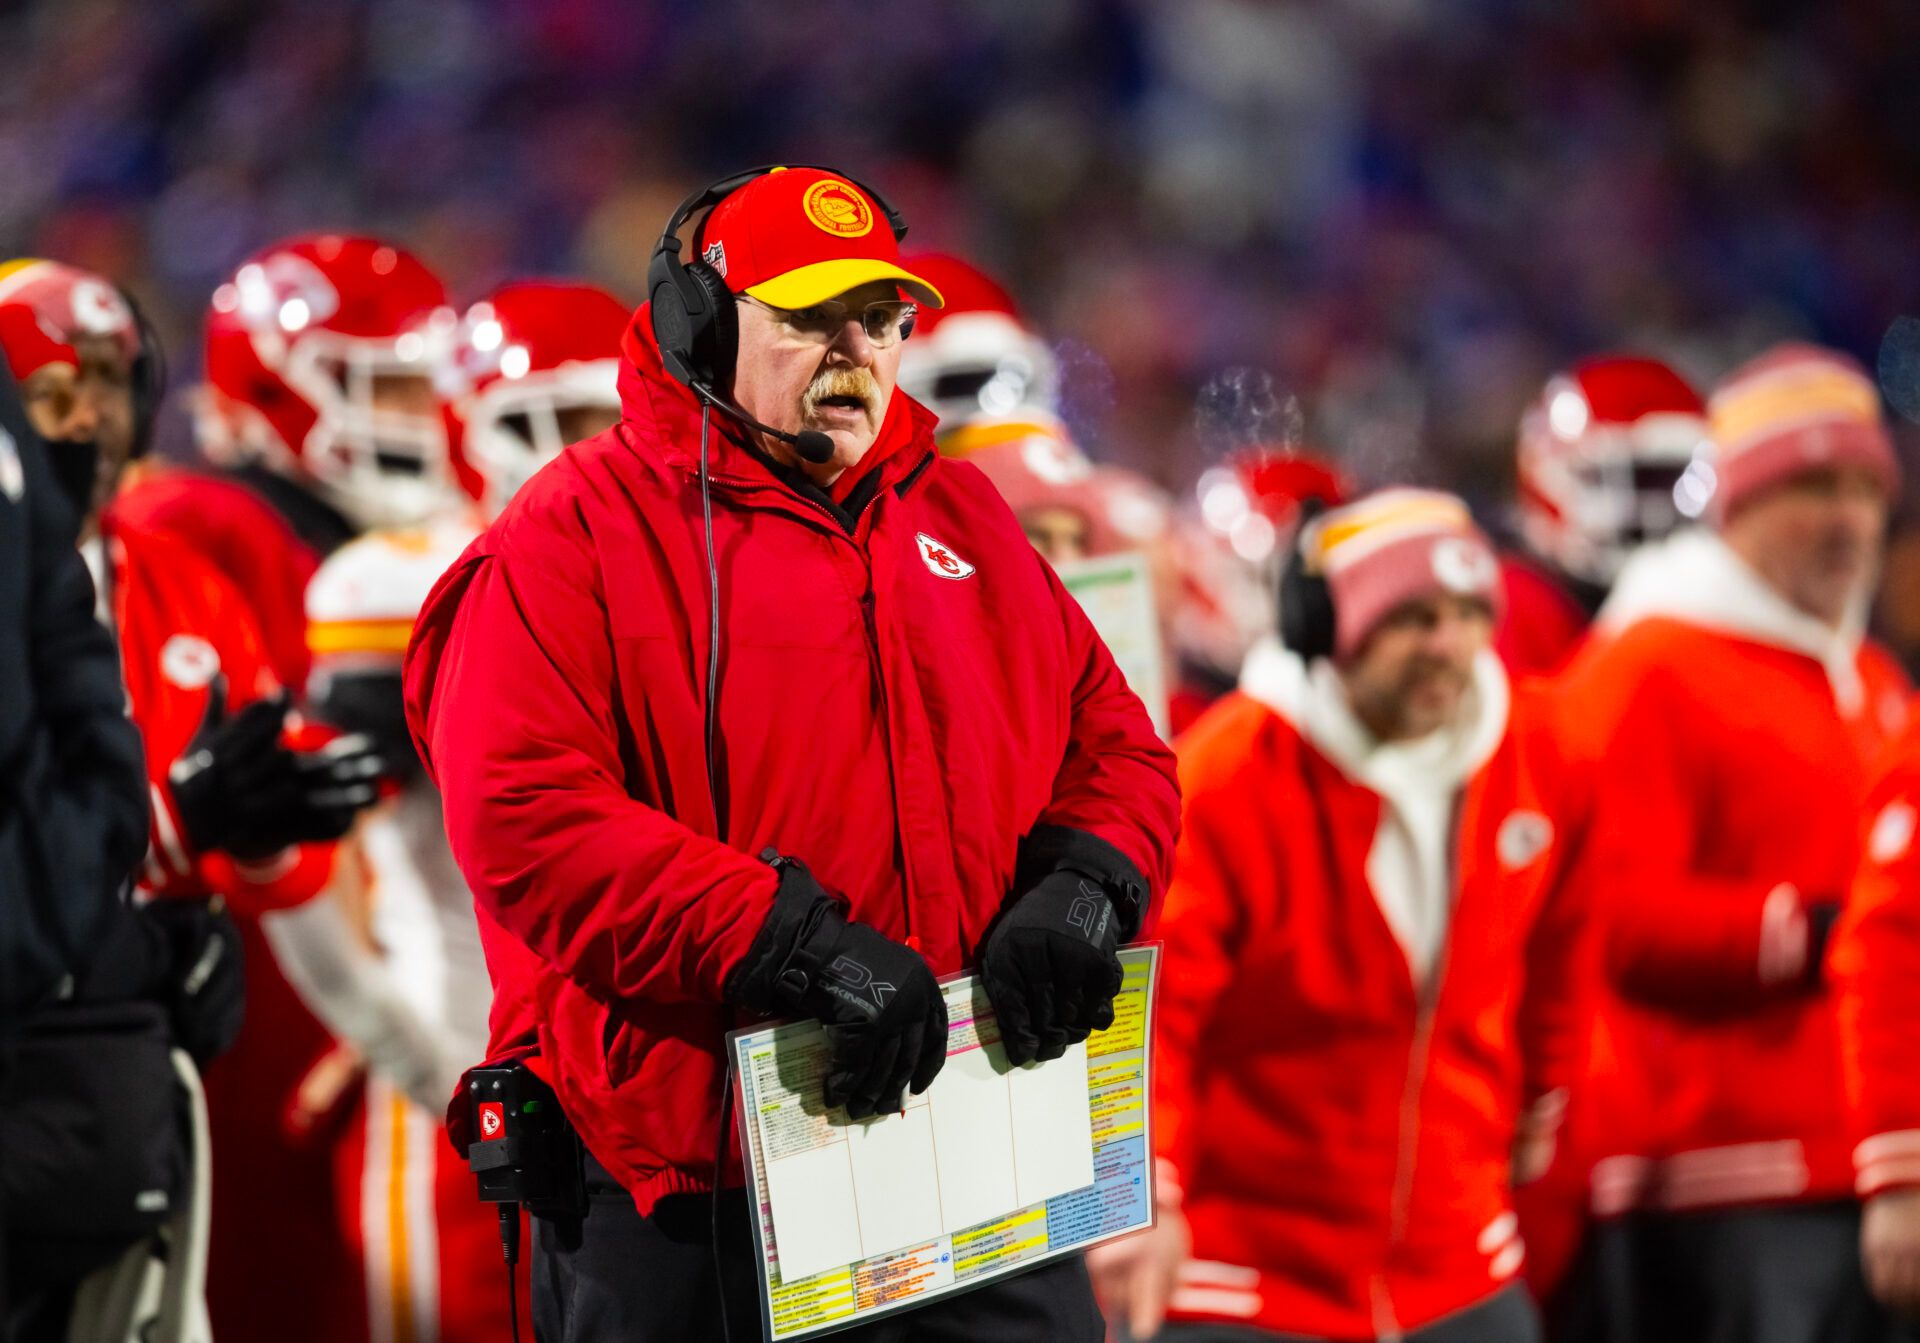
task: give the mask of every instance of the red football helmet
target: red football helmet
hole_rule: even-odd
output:
[[[1049,349],[1025,323],[1011,297],[996,282],[960,258],[942,254],[923,254],[902,258],[902,264],[937,287],[947,302],[941,309],[921,309],[911,338],[904,344],[897,385],[938,415],[942,434],[983,416],[1003,416],[1056,409],[1058,387],[1055,361]]]
[[[1351,483],[1333,463],[1314,455],[1263,446],[1239,450],[1229,455],[1224,464],[1203,472],[1196,486],[1201,517],[1209,529],[1220,535],[1243,561],[1261,567],[1295,534],[1302,506],[1311,499],[1332,507],[1352,494]]]
[[[621,410],[617,387],[620,343],[631,315],[628,307],[605,291],[583,283],[521,282],[506,285],[468,310],[462,326],[458,359],[464,376],[465,456],[482,481],[482,506],[494,517],[521,486],[566,446],[617,422]]]
[[[1551,379],[1521,419],[1518,446],[1518,513],[1523,536],[1533,552],[1572,578],[1604,587],[1611,584],[1628,554],[1638,545],[1664,536],[1683,520],[1675,498],[1675,485],[1710,436],[1702,398],[1675,370],[1655,359],[1613,355],[1583,361]]]
[[[442,404],[458,322],[441,281],[409,252],[374,238],[328,234],[288,240],[255,254],[215,291],[207,321],[205,352],[207,388],[199,416],[202,445],[215,459],[254,460],[304,481],[360,527],[414,524],[461,502]]]

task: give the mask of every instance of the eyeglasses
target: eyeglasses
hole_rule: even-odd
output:
[[[803,338],[819,344],[829,344],[841,334],[850,320],[860,324],[870,344],[881,349],[891,347],[911,334],[917,315],[917,304],[903,300],[876,301],[856,309],[835,299],[798,309],[780,308],[747,295],[739,295],[740,300],[763,309]]]

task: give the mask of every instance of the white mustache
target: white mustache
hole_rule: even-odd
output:
[[[801,398],[802,419],[809,421],[813,419],[821,401],[831,397],[844,396],[856,397],[864,404],[869,422],[878,423],[882,410],[880,388],[870,372],[862,368],[842,368],[825,371],[816,377]]]

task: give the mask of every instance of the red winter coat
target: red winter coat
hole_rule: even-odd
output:
[[[1602,1216],[1636,1208],[1669,1211],[1847,1197],[1854,1185],[1834,1005],[1812,953],[1812,905],[1844,900],[1854,877],[1872,762],[1903,723],[1908,688],[1887,653],[1796,614],[1714,536],[1687,532],[1635,559],[1602,612],[1598,632],[1561,679],[1569,753],[1590,766],[1593,806],[1579,880],[1593,893],[1607,970],[1592,1061],[1571,1121],[1594,1157],[1593,1206]]]
[[[1238,1323],[1313,1338],[1397,1337],[1483,1300],[1513,1280],[1525,1257],[1510,1200],[1510,1150],[1524,1114],[1548,1124],[1577,1066],[1585,1006],[1581,903],[1558,883],[1565,852],[1557,820],[1563,779],[1538,691],[1512,691],[1490,654],[1477,672],[1480,709],[1470,743],[1445,767],[1464,781],[1416,820],[1363,778],[1366,746],[1292,657],[1269,645],[1250,656],[1241,692],[1218,702],[1178,743],[1185,808],[1178,863],[1160,926],[1166,943],[1155,1080],[1156,1144],[1165,1175],[1176,1175],[1194,1244],[1170,1303],[1173,1318]],[[1410,892],[1392,842],[1418,824],[1452,860],[1426,899],[1447,910],[1437,945],[1407,931]]]
[[[1920,1186],[1920,936],[1920,758],[1920,718],[1915,718],[1890,752],[1867,805],[1860,867],[1845,916],[1836,930],[1829,966],[1836,993],[1843,1071],[1851,1115],[1856,1192],[1863,1198],[1890,1188]]]
[[[875,447],[877,491],[851,532],[721,430],[711,433],[713,520],[723,628],[716,780],[708,780],[702,749],[710,599],[696,467],[701,418],[694,397],[662,372],[644,308],[626,341],[622,425],[572,448],[532,481],[436,587],[420,617],[406,663],[408,713],[423,759],[443,793],[451,848],[475,895],[496,988],[494,1048],[536,1035],[546,1070],[587,1145],[647,1211],[660,1196],[711,1184],[725,1030],[734,1023],[721,989],[759,930],[775,894],[775,871],[753,856],[768,846],[802,858],[858,919],[917,947],[939,975],[965,968],[1008,891],[1019,843],[1038,823],[1072,827],[1114,846],[1160,889],[1178,821],[1172,758],[1093,630],[978,470],[935,455],[930,413],[896,393]]]

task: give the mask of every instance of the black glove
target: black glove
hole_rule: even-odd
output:
[[[980,977],[999,1024],[1003,1048],[1013,1065],[1060,1058],[1068,1047],[1113,1024],[1113,999],[1121,987],[1123,972],[1119,959],[1120,923],[1113,902],[1100,882],[1077,870],[1063,869],[1047,875],[1036,886],[1007,905],[989,933],[980,958]]]
[[[727,999],[758,1013],[815,1017],[824,1025],[832,1054],[823,1092],[828,1106],[844,1104],[850,1117],[860,1119],[902,1107],[905,1089],[924,1093],[945,1063],[949,1026],[943,994],[929,967],[915,951],[846,916],[844,909],[816,881],[803,863],[768,850],[761,856],[780,872],[780,884],[771,914],[726,985]]]
[[[168,783],[188,840],[197,851],[223,850],[240,859],[261,859],[279,852],[291,844],[336,839],[349,830],[356,812],[376,799],[381,760],[364,737],[342,737],[313,752],[291,750],[280,738],[291,701],[285,692],[251,703],[228,719],[225,678],[216,678],[210,689],[205,718],[185,752],[169,769]]]
[[[170,952],[169,969],[161,990],[170,1012],[175,1042],[202,1067],[231,1046],[244,1020],[245,984],[242,944],[238,928],[218,897],[208,901],[161,898],[146,905],[141,913],[161,929]]]

